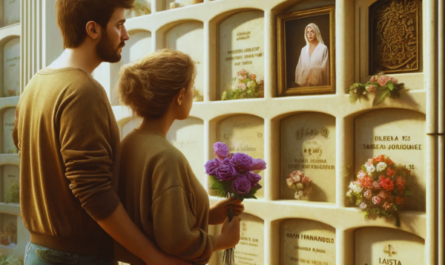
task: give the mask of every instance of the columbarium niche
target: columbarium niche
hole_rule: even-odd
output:
[[[240,228],[240,240],[238,244],[235,248],[235,261],[234,265],[255,264],[264,264],[264,222],[262,219],[250,214],[244,213],[239,217],[241,217]],[[223,256],[223,252],[219,251],[217,255],[212,260],[218,259],[214,264],[222,265],[225,264],[222,260]],[[216,229],[219,231],[221,229]]]
[[[15,165],[3,165],[0,170],[0,186],[1,184],[0,193],[0,202],[9,203],[19,203],[19,167]]]
[[[8,256],[12,253],[12,249],[17,243],[17,217],[13,215],[7,214],[0,214],[0,253]]]
[[[328,202],[335,202],[335,186],[336,181],[335,168],[336,135],[335,126],[335,118],[329,115],[320,113],[300,113],[287,117],[281,121],[281,135],[280,139],[281,143],[281,176],[280,180],[281,194],[281,199],[295,199],[297,190],[288,187],[286,180],[291,172],[296,171],[302,172],[312,180],[311,186],[312,190],[309,194],[307,200],[311,201]]]
[[[176,120],[172,125],[170,129],[167,134],[167,140],[172,143],[175,147],[181,151],[187,159],[195,175],[204,186],[204,179],[205,175],[204,164],[205,164],[203,152],[204,138],[204,125],[202,120],[190,117],[185,120]]]
[[[425,255],[425,240],[413,234],[394,229],[375,227],[369,227],[367,228],[361,228],[355,231],[355,264],[363,264],[367,265],[380,264],[409,265],[426,264]]]
[[[196,74],[193,88],[194,90],[194,101],[203,101],[203,88],[204,84],[203,67],[204,51],[203,28],[203,24],[200,22],[189,21],[174,27],[167,32],[165,38],[165,43],[166,47],[178,50],[183,52],[189,55],[195,63],[196,69]]]
[[[425,152],[426,148],[425,141],[426,130],[425,121],[425,115],[421,113],[409,110],[395,109],[384,109],[369,112],[360,116],[355,119],[355,152],[354,179],[361,166],[367,162],[369,158],[384,154],[397,164],[405,167],[411,171],[411,177],[406,180],[406,189],[412,191],[414,195],[406,197],[406,201],[402,209],[425,212],[426,177],[425,162],[426,156]]]
[[[152,13],[152,0],[136,0],[134,4],[134,8],[133,9],[127,10],[125,12],[125,18],[132,18],[141,16],[146,15],[148,15]]]
[[[217,140],[228,145],[230,153],[236,153],[240,152],[245,153],[254,158],[259,158],[264,159],[264,122],[261,118],[251,115],[236,115],[228,118],[220,122],[218,126],[218,130]],[[264,188],[257,190],[256,197],[261,199],[264,195]],[[259,173],[263,179],[258,183],[264,187],[264,170]]]
[[[111,101],[112,105],[119,105],[119,101],[116,94],[115,88],[118,82],[119,78],[118,74],[122,66],[125,64],[136,61],[142,58],[152,52],[151,32],[138,30],[140,31],[136,31],[130,32],[130,39],[126,42],[126,46],[123,48],[121,61],[117,63],[110,64],[111,71],[111,75],[110,77],[111,81],[110,86],[110,91]]]
[[[2,75],[3,79],[2,86],[2,97],[16,96],[20,95],[20,38],[14,38],[5,43],[3,47],[3,71]]]
[[[3,153],[6,154],[13,154],[17,153],[17,150],[15,146],[13,141],[12,134],[14,128],[15,114],[15,108],[9,108],[3,112],[3,143],[2,141],[3,149]]]
[[[20,0],[4,0],[0,2],[3,6],[3,21],[0,21],[0,27],[2,27],[14,24],[20,22]]]
[[[262,98],[264,94],[264,13],[260,11],[244,11],[231,16],[220,23],[219,28],[219,69],[218,76],[219,80],[216,98],[224,100],[229,99],[251,98],[253,97]]]
[[[201,3],[204,1],[202,0],[164,0],[164,3],[166,4],[162,4],[158,9],[159,11],[163,10],[167,10],[172,9],[183,7],[195,4]]]
[[[290,220],[283,221],[280,226],[281,238],[281,264],[285,265],[298,264],[309,264],[332,265],[336,265],[336,233],[334,228],[326,224],[320,222],[303,219],[288,219]]]

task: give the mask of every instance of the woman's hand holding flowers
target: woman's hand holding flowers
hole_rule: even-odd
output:
[[[209,224],[214,225],[218,224],[222,224],[226,218],[229,207],[232,207],[233,213],[238,216],[239,215],[244,211],[244,206],[240,201],[235,198],[227,198],[229,199],[222,200],[217,202],[209,211]]]

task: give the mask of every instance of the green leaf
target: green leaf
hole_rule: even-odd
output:
[[[404,193],[404,195],[409,196],[413,195],[413,192],[411,191],[405,190]]]
[[[388,87],[390,91],[394,90],[394,86],[393,82],[389,81],[391,82],[388,82]]]

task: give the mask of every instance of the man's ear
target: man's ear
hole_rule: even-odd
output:
[[[184,88],[182,88],[178,94],[177,98],[177,102],[179,106],[181,106],[186,94],[185,91],[186,93],[186,89]]]
[[[89,37],[94,40],[100,39],[101,33],[101,29],[100,25],[93,21],[89,21],[86,25],[86,32]]]

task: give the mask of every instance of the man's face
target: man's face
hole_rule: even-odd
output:
[[[125,45],[125,43],[129,38],[128,32],[126,30],[124,25],[125,21],[124,14],[125,8],[117,8],[113,14],[110,20],[107,25],[107,28],[102,31],[101,39],[96,47],[97,54],[101,59],[103,61],[113,63],[121,61],[121,55],[122,49]]]

